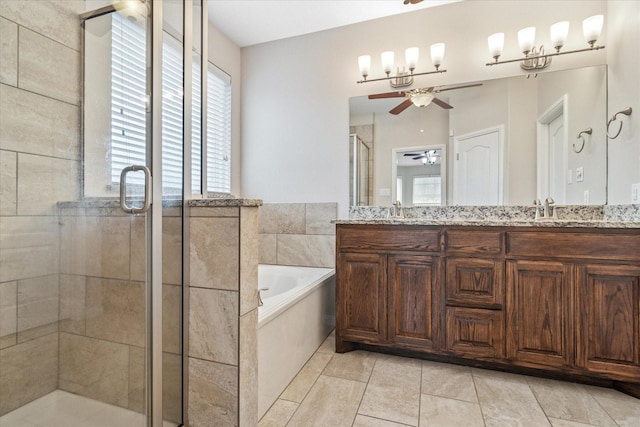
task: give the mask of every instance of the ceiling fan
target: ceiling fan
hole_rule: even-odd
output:
[[[420,107],[424,107],[433,102],[435,104],[445,109],[452,109],[453,107],[435,96],[435,94],[445,91],[470,87],[481,86],[483,83],[477,83],[465,85],[442,88],[438,87],[433,87],[414,89],[406,91],[401,91],[391,92],[369,95],[368,99],[396,98],[395,97],[401,98],[403,97],[407,98],[400,104],[389,111],[392,114],[396,115],[401,113],[413,104]]]
[[[440,156],[440,152],[437,150],[428,150],[418,153],[404,153],[404,157],[410,157],[414,160],[422,159],[422,163],[426,165],[427,164],[431,165],[436,164]]]
[[[405,5],[410,4],[416,4],[421,2],[424,0],[404,0],[404,3]]]

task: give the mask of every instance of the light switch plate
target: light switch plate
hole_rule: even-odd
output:
[[[579,167],[577,168],[576,169],[576,182],[582,182],[584,179],[584,174],[583,167]]]

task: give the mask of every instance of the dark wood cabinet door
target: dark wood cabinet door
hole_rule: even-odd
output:
[[[388,257],[389,338],[391,342],[422,349],[435,348],[438,316],[433,312],[434,300],[438,299],[434,292],[437,288],[438,266],[438,258],[426,256],[413,256],[393,255]]]
[[[386,259],[384,255],[373,254],[345,253],[338,256],[338,268],[336,300],[336,312],[338,329],[336,338],[343,340],[353,339],[355,341],[375,344],[384,341],[386,336]]]
[[[573,268],[572,264],[542,261],[507,261],[506,294],[507,324],[507,356],[524,364],[542,365],[558,367],[569,366],[573,363],[573,337],[571,304],[572,298]]]
[[[627,266],[588,265],[578,267],[577,312],[577,365],[594,372],[616,374],[640,383],[640,267]]]
[[[450,304],[499,309],[502,308],[504,296],[504,262],[500,260],[452,257],[446,260],[446,303]]]
[[[504,356],[504,313],[500,310],[493,310],[459,307],[446,307],[446,349],[465,357],[483,357],[495,358]]]

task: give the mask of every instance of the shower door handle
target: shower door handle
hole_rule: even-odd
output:
[[[152,191],[151,190],[151,175],[150,171],[146,166],[140,165],[134,165],[123,168],[120,177],[120,206],[126,213],[133,214],[139,214],[147,212],[150,208]],[[136,171],[143,171],[144,175],[144,197],[143,206],[139,208],[128,206],[126,200],[126,177],[129,172],[133,172]]]

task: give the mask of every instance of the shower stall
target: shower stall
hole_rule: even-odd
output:
[[[1,55],[0,86],[0,425],[180,426],[184,422],[183,363],[184,200],[202,193],[199,152],[203,135],[200,95],[207,85],[200,78],[206,58],[206,2],[174,0],[85,1],[81,0],[3,0],[0,10]],[[87,5],[107,4],[87,12]]]

